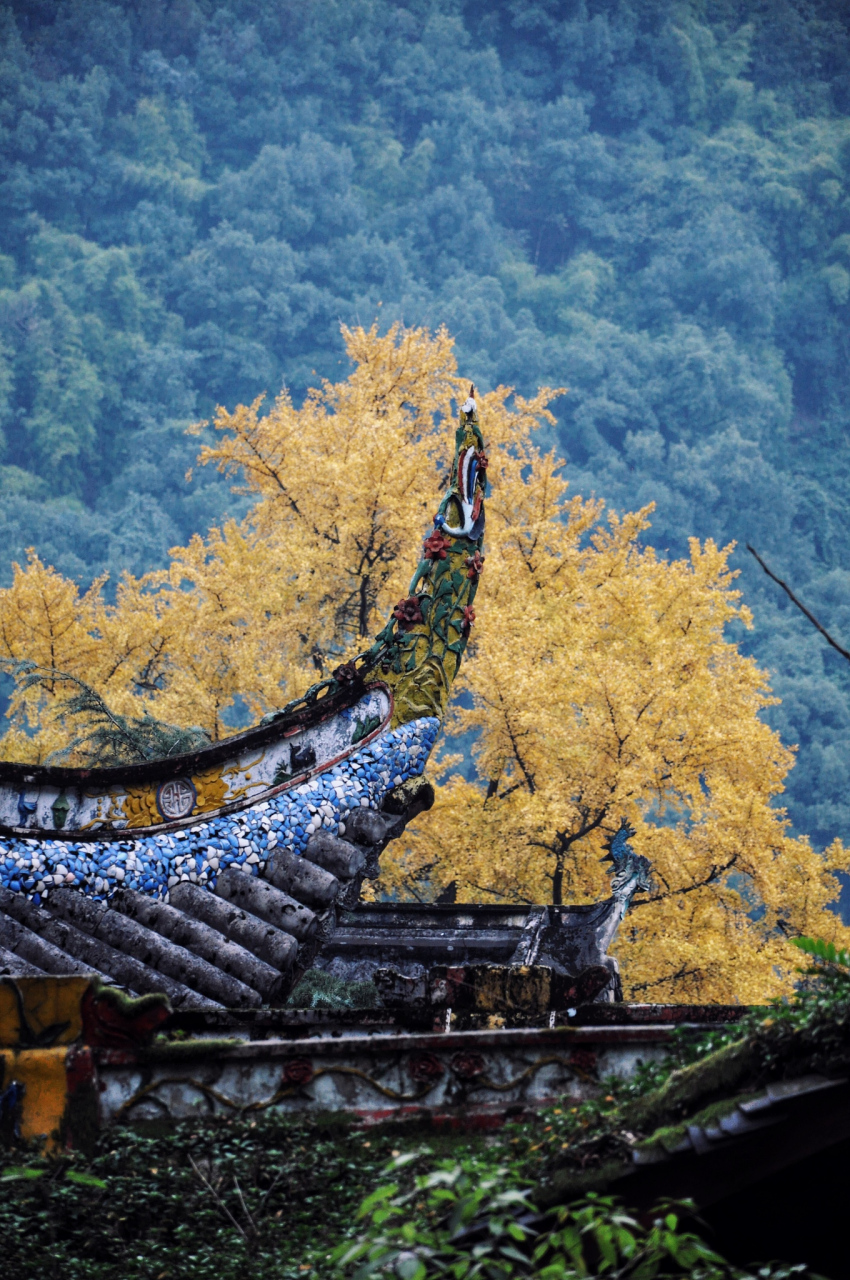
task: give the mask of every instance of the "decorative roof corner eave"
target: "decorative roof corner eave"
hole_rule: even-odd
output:
[[[0,763],[0,835],[30,839],[123,839],[130,831],[154,835],[240,810],[298,787],[341,763],[356,747],[363,751],[386,731],[423,719],[442,720],[454,678],[474,620],[473,604],[481,571],[486,463],[475,401],[471,396],[460,412],[450,487],[435,517],[406,600],[399,602],[372,647],[256,726],[203,749],[172,758],[101,769]]]
[[[378,875],[378,855],[411,818],[433,803],[433,790],[422,777],[445,711],[450,687],[468,640],[481,566],[486,460],[473,397],[461,408],[450,488],[437,513],[407,599],[400,602],[370,649],[254,728],[182,757],[100,770],[0,764],[0,891],[6,894],[0,916],[0,961],[8,973],[78,972],[80,963],[123,982],[130,990],[151,991],[159,980],[181,1007],[220,1007],[226,985],[207,970],[216,951],[204,942],[211,961],[193,951],[205,928],[228,932],[212,899],[239,902],[247,915],[291,937],[303,911],[315,921],[313,942],[297,935],[297,957],[288,964],[290,986],[334,924],[336,906],[350,908],[358,901],[363,877]],[[140,902],[165,903],[179,893],[183,921],[141,911]],[[243,1005],[263,995],[254,988],[239,993]],[[101,905],[109,898],[109,909],[92,914],[84,904]],[[244,973],[261,973],[243,957]],[[249,886],[265,881],[264,895]]]
[[[261,781],[247,784],[244,795],[217,808],[196,810],[184,817],[146,824],[144,835],[170,834],[197,825],[201,818],[206,822],[244,810],[275,798],[306,783],[349,758],[354,751],[366,748],[390,726],[393,709],[392,693],[384,681],[370,681],[359,692],[367,695],[376,691],[386,694],[387,706],[378,725],[355,743],[348,743],[338,754],[302,770],[276,785],[267,785]],[[307,729],[315,729],[344,710],[352,710],[351,695],[345,700],[344,689],[300,710],[297,719],[282,726],[273,722],[265,723],[215,744],[218,760],[236,769],[241,759],[282,743]],[[76,768],[44,767],[62,793],[104,783],[104,775],[110,775],[110,781],[143,785],[150,781],[161,783],[169,778],[188,778],[191,782],[208,767],[210,760],[206,752],[193,752],[163,760],[101,770]],[[57,828],[33,825],[24,827],[0,824],[0,840],[5,836],[47,840],[57,838]],[[138,827],[128,825],[109,827],[98,825],[88,836],[99,841],[124,841],[142,833]],[[19,771],[17,782],[25,786],[35,780],[31,767],[0,762],[0,787],[5,779],[4,769],[13,767]],[[61,832],[66,838],[83,837],[82,830]],[[240,754],[234,755],[234,746],[238,746]]]

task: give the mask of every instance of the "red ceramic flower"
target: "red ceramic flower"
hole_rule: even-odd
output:
[[[425,1052],[413,1056],[408,1063],[408,1071],[415,1082],[422,1084],[434,1082],[444,1074],[445,1068],[438,1058],[432,1053]]]
[[[285,1065],[283,1072],[283,1082],[290,1085],[305,1085],[312,1080],[314,1073],[312,1064],[307,1058],[294,1058]]]
[[[483,1073],[486,1065],[482,1056],[477,1053],[467,1051],[454,1054],[449,1065],[456,1076],[463,1080],[469,1080]]]
[[[393,616],[399,623],[402,630],[407,630],[424,621],[421,610],[419,597],[412,596],[398,602],[393,611]]]
[[[472,557],[467,557],[466,564],[468,567],[467,577],[476,582],[483,570],[484,558],[477,549]]]
[[[468,633],[475,620],[476,615],[474,609],[470,606],[465,606],[463,609],[463,614],[461,626],[461,631],[464,633]]]
[[[476,452],[476,458],[480,472],[485,472],[488,466],[489,460],[488,456],[483,449]]]
[[[358,679],[358,673],[354,662],[347,662],[337,667],[333,672],[333,678],[341,685],[353,685]]]
[[[429,560],[444,560],[451,547],[451,540],[442,533],[439,529],[435,529],[424,542],[424,557]]]

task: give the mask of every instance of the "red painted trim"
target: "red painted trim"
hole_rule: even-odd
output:
[[[65,1064],[66,1070],[66,1087],[68,1096],[72,1097],[84,1085],[94,1083],[96,1077],[94,1060],[92,1049],[85,1045],[72,1045],[68,1051]]]
[[[503,1101],[470,1106],[467,1102],[462,1108],[431,1108],[420,1105],[408,1105],[395,1108],[367,1109],[354,1109],[346,1113],[357,1119],[365,1128],[399,1120],[424,1121],[437,1128],[459,1131],[493,1131],[501,1128],[507,1123],[515,1122],[534,1113],[545,1106],[551,1101],[564,1096],[562,1091],[548,1098],[537,1100],[533,1103],[507,1104]]]

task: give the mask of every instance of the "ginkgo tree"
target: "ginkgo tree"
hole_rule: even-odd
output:
[[[602,503],[568,495],[560,460],[535,445],[535,430],[551,419],[549,388],[527,401],[502,387],[478,399],[490,457],[487,541],[473,640],[461,670],[449,728],[473,743],[477,782],[456,771],[450,750],[438,766],[437,802],[384,854],[378,892],[429,897],[450,885],[463,900],[580,903],[607,896],[605,845],[623,817],[633,823],[634,845],[653,865],[654,890],[634,902],[617,945],[627,996],[652,999],[757,1001],[789,989],[798,960],[787,938],[812,933],[850,942],[832,910],[847,855],[837,840],[823,856],[792,835],[777,800],[794,757],[760,716],[772,700],[765,675],[725,634],[730,623],[750,623],[728,567],[729,550],[692,542],[689,560],[668,561],[645,544],[651,510],[605,518]],[[362,650],[403,596],[448,475],[453,435],[453,398],[464,398],[469,384],[458,380],[450,335],[394,326],[388,331],[343,330],[353,373],[339,384],[323,383],[297,408],[288,396],[216,413],[217,440],[201,449],[200,460],[230,473],[255,499],[250,514],[172,551],[168,569],[138,578],[124,576],[110,605],[99,580],[84,594],[33,555],[0,597],[0,657],[37,663],[45,678],[18,684],[2,749],[6,758],[43,761],[80,734],[69,712],[67,675],[86,682],[118,716],[149,716],[221,738],[241,706],[253,720],[303,692],[317,677]]]
[[[788,834],[785,816],[775,803],[794,757],[758,714],[772,702],[765,674],[723,634],[730,622],[750,623],[728,567],[729,550],[692,541],[689,560],[669,562],[641,543],[650,510],[603,521],[601,503],[568,499],[556,457],[539,453],[527,436],[492,454],[487,554],[474,654],[461,677],[473,706],[453,708],[455,732],[477,731],[473,750],[481,782],[469,782],[446,757],[439,804],[407,837],[404,857],[384,861],[385,889],[435,892],[451,883],[460,900],[586,902],[607,896],[606,845],[623,816],[637,829],[632,845],[651,860],[656,888],[649,897],[635,900],[617,946],[628,990],[634,998],[757,1001],[786,989],[795,964],[785,938],[809,932],[843,935],[843,927],[827,908],[839,888],[833,872],[847,863],[839,841],[824,856]]]

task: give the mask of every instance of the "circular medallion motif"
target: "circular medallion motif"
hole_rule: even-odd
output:
[[[163,818],[170,820],[177,819],[188,816],[192,811],[196,802],[196,792],[194,787],[188,779],[180,778],[165,782],[159,788],[157,794],[157,806]]]
[[[408,1063],[408,1070],[412,1078],[418,1083],[423,1085],[434,1082],[444,1074],[445,1069],[442,1063],[433,1053],[423,1052],[413,1056]]]

